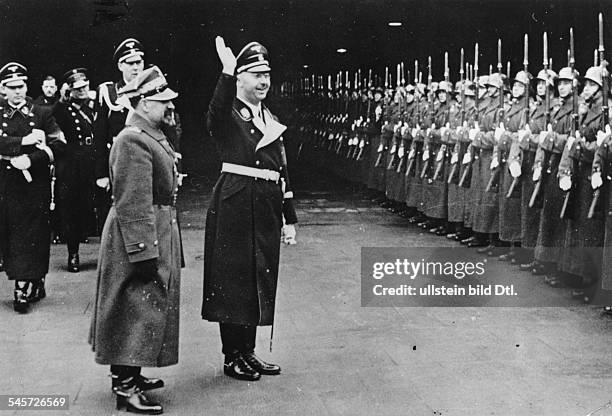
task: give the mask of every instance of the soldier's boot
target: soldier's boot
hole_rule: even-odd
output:
[[[80,262],[78,253],[70,253],[68,259],[68,263],[67,268],[68,266],[68,271],[72,273],[78,273],[80,270]]]
[[[44,277],[36,281],[32,282],[30,292],[27,298],[30,303],[34,303],[46,297],[45,283],[45,279]]]
[[[27,296],[27,292],[29,284],[29,282],[25,281],[15,281],[14,298],[13,306],[15,311],[19,313],[27,313],[29,309],[29,304]]]

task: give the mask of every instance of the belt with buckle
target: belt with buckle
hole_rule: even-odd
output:
[[[263,179],[269,181],[277,182],[280,178],[280,173],[274,170],[262,169],[254,168],[246,166],[223,162],[221,172],[231,173],[256,178]]]

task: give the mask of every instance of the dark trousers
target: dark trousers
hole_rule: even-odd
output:
[[[222,352],[228,357],[233,357],[239,354],[246,354],[253,353],[255,348],[256,331],[257,327],[234,324],[220,323],[220,332],[222,344]]]

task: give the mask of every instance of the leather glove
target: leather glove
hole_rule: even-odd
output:
[[[285,224],[282,229],[283,233],[283,242],[288,245],[293,245],[297,244],[296,239],[296,232],[295,225],[293,224]]]
[[[29,169],[31,165],[31,161],[28,155],[21,155],[10,159],[10,162],[13,167],[20,170],[25,170]]]
[[[519,162],[515,161],[509,165],[509,169],[510,173],[513,178],[517,178],[521,176],[522,171],[521,170],[521,166]]]
[[[533,173],[532,178],[533,182],[536,182],[540,180],[542,168],[540,167],[535,167]]]
[[[572,182],[571,177],[567,176],[562,176],[559,180],[559,185],[560,189],[564,191],[568,191],[570,190],[572,186]]]
[[[594,172],[591,178],[591,185],[593,189],[596,189],[600,187],[603,183],[601,175],[601,172]]]
[[[101,188],[104,189],[109,190],[110,188],[110,182],[108,177],[104,177],[106,178],[100,178],[96,180],[96,185]]]

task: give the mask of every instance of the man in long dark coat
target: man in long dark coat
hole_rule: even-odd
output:
[[[75,273],[79,271],[80,264],[79,255],[79,247],[80,241],[94,231],[95,217],[93,204],[94,200],[94,172],[93,125],[95,118],[94,101],[89,98],[89,82],[84,68],[76,68],[63,75],[70,90],[68,101],[60,100],[54,108],[53,112],[58,124],[65,135],[67,144],[64,159],[56,165],[58,209],[61,217],[62,235],[67,244],[68,254],[67,268],[71,272]]]
[[[21,313],[27,312],[30,303],[45,297],[44,280],[49,267],[50,237],[49,217],[51,192],[50,165],[54,159],[60,157],[65,145],[63,136],[53,117],[50,109],[33,104],[27,96],[27,69],[19,63],[11,62],[0,69],[0,84],[7,99],[0,107],[2,122],[0,129],[0,251],[3,255],[8,278],[15,281],[14,310]],[[27,292],[32,284],[31,293]]]
[[[273,324],[279,260],[281,231],[284,217],[286,235],[295,235],[296,214],[292,202],[282,137],[286,127],[278,122],[261,102],[266,96],[270,86],[270,69],[267,50],[259,43],[253,42],[245,46],[236,58],[221,38],[217,36],[216,45],[223,68],[209,106],[207,124],[210,134],[217,144],[223,164],[221,174],[214,188],[206,222],[204,261],[204,284],[202,314],[204,319],[219,323],[225,361],[224,374],[238,379],[254,381],[259,379],[261,374],[280,374],[280,366],[263,362],[254,354],[256,327]]]

